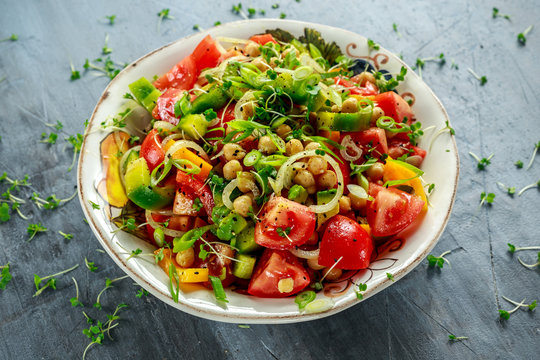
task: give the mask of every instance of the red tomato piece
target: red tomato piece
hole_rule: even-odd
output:
[[[265,206],[261,218],[262,220],[255,225],[255,242],[260,245],[269,248],[283,250],[290,249],[295,246],[299,246],[307,242],[315,230],[316,216],[308,207],[282,197],[273,197]]]
[[[369,189],[369,195],[373,197],[375,201],[368,201],[367,206],[367,221],[370,226],[372,235],[378,237],[394,235],[403,230],[413,223],[422,210],[424,202],[419,196],[415,196],[395,188],[387,188],[371,183]]]
[[[320,245],[320,251],[318,261],[320,265],[331,267],[338,261],[336,268],[349,270],[360,269],[364,269],[369,266],[371,255],[374,248],[372,239],[368,233],[359,225],[357,221],[353,220],[348,217],[340,215],[336,215],[329,220]]]
[[[395,159],[408,153],[410,156],[417,155],[424,159],[427,153],[426,150],[413,145],[409,141],[397,140],[392,140],[389,144],[388,152],[389,156]]]
[[[376,102],[378,107],[379,107],[384,111],[385,115],[391,117],[397,122],[402,123],[406,117],[407,123],[411,123],[414,117],[414,115],[408,103],[399,95],[394,92],[386,92],[374,96],[374,102]]]
[[[378,94],[378,90],[377,86],[367,81],[363,88],[356,85],[358,84],[352,81],[347,80],[339,76],[334,78],[334,82],[336,85],[340,85],[346,88],[351,95],[355,95],[370,96]]]
[[[288,251],[284,250],[279,250],[265,249],[256,266],[248,288],[248,293],[254,296],[268,298],[275,298],[286,297],[297,293],[303,290],[310,282],[310,278],[308,273],[295,256]],[[287,292],[279,292],[279,281],[285,279],[293,279],[293,283],[292,290]]]
[[[383,154],[388,153],[388,147],[387,142],[386,135],[384,130],[376,127],[369,128],[371,129],[358,132],[342,132],[340,142],[341,142],[346,135],[350,135],[352,139],[363,151],[363,155],[368,154],[368,150],[370,156],[378,158]]]
[[[157,129],[153,129],[148,133],[143,142],[141,146],[140,156],[145,158],[148,165],[150,172],[165,160],[165,153],[162,148],[161,145],[162,140],[158,133]]]
[[[184,93],[184,90],[172,88],[169,88],[157,99],[156,106],[154,109],[153,114],[156,119],[162,120],[170,123],[174,125],[178,125],[179,119],[175,115],[174,111],[175,103],[181,98]]]
[[[187,56],[179,62],[168,72],[156,80],[153,85],[161,91],[163,91],[169,88],[173,88],[185,90],[188,90],[192,88],[196,81],[198,76],[197,65],[191,56]]]
[[[212,211],[215,205],[214,203],[212,191],[208,185],[206,185],[201,181],[191,175],[179,170],[176,177],[177,186],[185,193],[189,193],[193,194],[200,199],[206,212],[209,217],[211,217]]]
[[[271,34],[261,34],[259,35],[255,35],[250,38],[250,40],[255,42],[261,45],[264,45],[269,42],[272,42],[277,44],[277,42],[273,37]]]
[[[223,55],[217,46],[215,40],[208,34],[197,46],[191,55],[194,61],[199,72],[204,69],[214,67],[218,65],[220,57]]]

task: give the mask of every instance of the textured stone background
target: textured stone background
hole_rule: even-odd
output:
[[[502,299],[502,294],[515,300],[539,298],[539,271],[524,269],[507,251],[507,242],[523,245],[540,245],[539,228],[540,191],[531,190],[513,199],[497,188],[496,181],[521,188],[540,179],[540,157],[529,171],[515,169],[513,164],[518,158],[527,163],[535,143],[540,140],[539,91],[540,8],[537,1],[350,1],[279,1],[280,8],[272,11],[270,2],[252,0],[242,5],[266,9],[268,17],[278,17],[281,11],[289,18],[317,22],[349,29],[373,39],[402,56],[412,66],[417,57],[431,57],[443,52],[448,60],[444,66],[427,62],[422,75],[445,105],[455,129],[461,160],[460,186],[451,220],[434,253],[450,250],[451,266],[439,271],[428,268],[425,261],[398,283],[367,301],[333,317],[307,323],[275,326],[252,325],[248,328],[202,320],[168,307],[152,297],[136,298],[137,289],[128,279],[116,284],[102,296],[105,312],[86,307],[89,315],[103,320],[120,301],[131,307],[121,313],[120,326],[112,332],[115,340],[90,349],[87,359],[151,358],[162,359],[294,359],[396,358],[401,359],[484,358],[537,359],[540,348],[540,315],[519,310],[506,322],[499,321],[497,309],[513,307]],[[18,178],[29,173],[33,189],[44,195],[71,196],[76,186],[75,172],[66,172],[73,152],[63,137],[83,131],[83,120],[88,118],[108,79],[87,74],[80,80],[70,82],[69,58],[80,71],[85,59],[98,57],[107,32],[113,59],[127,63],[162,45],[192,33],[194,23],[208,29],[217,20],[224,22],[241,19],[230,11],[232,3],[204,1],[59,1],[1,0],[0,5],[0,38],[16,32],[20,41],[0,43],[0,86],[0,170]],[[88,340],[80,331],[87,326],[79,308],[71,308],[69,301],[75,292],[70,276],[78,278],[83,303],[92,304],[106,279],[124,275],[106,255],[96,251],[98,244],[85,222],[77,199],[55,210],[46,212],[26,203],[20,209],[32,218],[27,222],[17,216],[0,225],[0,265],[11,262],[13,279],[5,291],[0,291],[0,359],[57,359],[80,358]],[[68,276],[58,278],[57,289],[33,298],[33,274],[48,275],[77,263],[82,265]],[[62,121],[65,127],[56,145],[39,144],[40,134],[51,130],[44,123]],[[27,243],[26,226],[40,221],[50,230]],[[487,171],[478,171],[468,151],[484,156],[495,154]],[[497,196],[492,207],[477,208],[481,191],[494,192]],[[156,29],[158,10],[169,7],[176,19],[163,21],[160,34]],[[516,40],[516,35],[532,23],[536,25],[523,48]],[[512,21],[490,17],[493,5],[512,17]],[[489,79],[484,87],[466,71],[469,67]],[[536,251],[518,253],[527,263],[536,261]],[[84,267],[85,256],[100,268],[93,274]],[[448,342],[449,332],[470,339],[457,343]],[[56,233],[60,230],[76,234],[69,242]],[[117,14],[116,24],[110,27],[103,16]],[[450,68],[451,58],[460,66],[458,70]],[[402,37],[391,31],[396,22]]]

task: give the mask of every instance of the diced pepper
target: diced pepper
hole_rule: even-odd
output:
[[[337,189],[329,189],[331,190],[321,191],[317,192],[317,205],[324,205],[330,202],[335,196]],[[317,224],[318,228],[325,222],[334,216],[339,213],[339,202],[334,208],[324,213],[317,214]]]
[[[132,83],[128,86],[130,90],[138,101],[151,113],[155,107],[157,99],[161,96],[161,92],[145,78],[143,77],[138,80]]]
[[[303,204],[307,199],[308,195],[307,191],[303,186],[296,184],[290,188],[288,195],[288,199],[291,200],[298,202]]]
[[[184,159],[189,161],[193,163],[197,167],[199,167],[201,171],[197,174],[194,174],[195,177],[204,182],[207,178],[209,174],[212,169],[212,165],[207,162],[206,161],[189,150],[185,148],[181,148],[172,155],[172,159]]]
[[[119,131],[110,134],[100,143],[100,150],[103,178],[98,184],[97,188],[99,193],[111,206],[118,207],[123,207],[128,201],[120,176],[120,169],[119,164],[120,158],[116,155],[128,151],[128,144],[129,134]]]
[[[192,114],[201,114],[205,111],[209,109],[214,109],[212,110],[217,111],[225,106],[229,100],[229,96],[227,92],[223,88],[218,86],[214,86],[206,93],[202,94],[193,100],[189,113]]]
[[[401,165],[396,161],[390,158],[387,158],[383,176],[383,181],[401,180],[413,178],[416,174],[412,170],[408,169]],[[421,182],[418,177],[403,183],[403,185],[408,185],[412,187],[417,195],[424,201],[424,205],[422,211],[423,212],[427,211],[427,198],[425,194],[424,189]]]
[[[124,178],[127,197],[137,205],[145,209],[152,210],[161,208],[169,204],[173,201],[174,193],[174,187],[165,187],[161,188],[157,187],[153,188],[150,185],[150,172],[147,164],[145,158],[139,158],[129,164]]]
[[[204,282],[208,281],[208,268],[182,268],[177,265],[174,259],[172,251],[169,249],[162,249],[163,253],[163,259],[157,262],[158,264],[166,274],[169,274],[169,265],[173,265],[175,268],[179,277],[180,283],[197,283]],[[156,254],[162,250],[160,248],[154,252]]]
[[[249,279],[251,278],[256,261],[257,257],[253,256],[241,254],[236,254],[235,258],[239,261],[234,262],[232,273],[235,276],[242,279]]]
[[[181,118],[181,119],[178,125],[178,130],[183,131],[190,137],[196,140],[201,139],[205,135],[207,131],[208,123],[204,115],[198,114],[190,114]]]
[[[247,226],[247,221],[241,216],[235,213],[231,213],[225,217],[220,223],[218,228],[216,234],[220,239],[226,241],[230,241],[243,231]]]
[[[237,235],[236,246],[238,250],[238,253],[243,254],[250,253],[258,250],[261,246],[256,243],[254,238],[254,234],[255,228],[253,224],[251,224]]]
[[[361,131],[369,129],[371,120],[372,112],[371,108],[367,107],[354,113],[317,112],[317,122],[318,130],[347,131]]]

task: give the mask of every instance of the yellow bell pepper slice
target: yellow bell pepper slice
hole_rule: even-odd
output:
[[[193,164],[201,169],[199,173],[194,175],[195,177],[204,182],[207,178],[209,174],[212,169],[212,165],[207,162],[203,159],[191,151],[185,148],[181,148],[172,155],[173,159],[184,159],[189,161],[193,163]],[[166,153],[172,145],[174,145],[175,141],[170,139],[165,145],[163,149]]]
[[[383,181],[384,182],[395,180],[400,180],[413,178],[416,174],[412,170],[408,169],[401,165],[396,161],[390,158],[387,158],[384,170]],[[414,190],[416,195],[420,196],[424,203],[422,211],[423,212],[427,211],[428,208],[427,203],[427,198],[423,187],[421,182],[419,178],[415,178],[402,183],[405,185],[411,186]]]
[[[130,135],[122,131],[118,131],[108,135],[100,144],[100,153],[103,177],[98,184],[97,189],[102,198],[108,202],[111,206],[120,208],[126,205],[128,201],[120,176],[120,158],[117,154],[124,154],[129,148],[128,142]]]
[[[371,237],[371,230],[369,225],[367,224],[360,224],[360,225]]]
[[[180,283],[197,283],[204,282],[208,281],[208,268],[183,268],[179,267],[174,258],[174,253],[169,249],[163,249],[163,259],[158,262],[158,264],[167,275],[169,274],[169,267],[171,264],[175,266],[179,279]],[[153,253],[157,254],[160,250],[158,249]]]

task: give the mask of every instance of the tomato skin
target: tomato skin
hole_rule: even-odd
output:
[[[170,70],[155,81],[152,84],[162,92],[169,88],[173,88],[185,90],[188,90],[192,88],[196,81],[198,76],[197,66],[191,55],[187,56],[179,62]]]
[[[355,95],[370,96],[378,94],[378,90],[377,86],[370,82],[369,81],[365,83],[364,87],[358,87],[356,83],[352,81],[344,79],[344,78],[339,76],[334,78],[334,82],[336,85],[340,85],[347,88],[347,90],[351,95]]]
[[[372,235],[378,237],[388,236],[396,234],[412,224],[422,210],[424,202],[419,196],[412,195],[395,188],[385,188],[370,182],[369,195],[373,197],[375,201],[368,201],[367,206],[367,221],[370,226]]]
[[[212,211],[215,205],[214,203],[212,191],[209,186],[204,184],[203,182],[196,178],[191,176],[191,175],[179,170],[176,177],[177,186],[184,192],[193,194],[200,199],[207,214],[211,220]]]
[[[175,103],[181,98],[184,93],[184,90],[172,88],[169,88],[160,96],[156,102],[156,106],[154,109],[153,114],[154,118],[171,123],[171,124],[176,125],[178,124],[179,120],[175,115],[174,111]]]
[[[388,151],[388,147],[386,135],[384,130],[376,127],[371,128],[363,131],[357,132],[342,132],[340,142],[341,142],[346,135],[350,135],[352,140],[363,150],[363,155],[367,154],[367,152],[371,146],[374,150],[370,152],[371,157],[380,158],[382,154],[386,154]],[[364,161],[364,157],[362,156],[359,161],[362,162]]]
[[[266,298],[280,298],[289,296],[297,293],[303,290],[310,282],[310,277],[308,273],[296,257],[286,250],[281,250],[265,249],[254,270],[248,289],[248,293],[254,296]],[[279,281],[288,278],[292,278],[294,282],[292,292],[284,293],[279,292],[278,285]]]
[[[214,39],[208,34],[197,46],[191,55],[194,61],[199,72],[204,69],[217,66],[222,55],[221,51],[218,48]]]
[[[255,242],[260,245],[271,249],[286,250],[303,244],[307,242],[315,230],[316,217],[314,213],[306,206],[281,197],[274,197],[266,204],[261,217],[261,221],[256,223],[255,230]],[[284,231],[290,227],[290,231],[288,237],[280,236],[276,230],[279,228]]]
[[[161,145],[162,140],[158,133],[157,129],[153,129],[148,133],[143,142],[141,146],[140,156],[145,158],[148,165],[150,171],[151,171],[165,160],[165,153],[162,148]]]
[[[405,117],[406,117],[409,124],[413,121],[414,115],[408,103],[399,95],[392,91],[379,94],[374,96],[374,102],[376,102],[378,107],[379,107],[384,111],[385,115],[391,117],[397,122],[402,123]]]
[[[341,269],[351,270],[360,269],[364,269],[369,266],[371,255],[374,249],[373,242],[370,236],[356,221],[341,215],[336,215],[329,220],[320,245],[320,252],[318,262],[321,265],[329,267],[333,266],[336,261],[341,258],[335,267]]]
[[[261,45],[264,45],[269,42],[273,42],[273,43],[277,44],[277,42],[273,37],[271,34],[259,34],[261,35],[256,35],[252,36],[249,40],[253,41]]]

